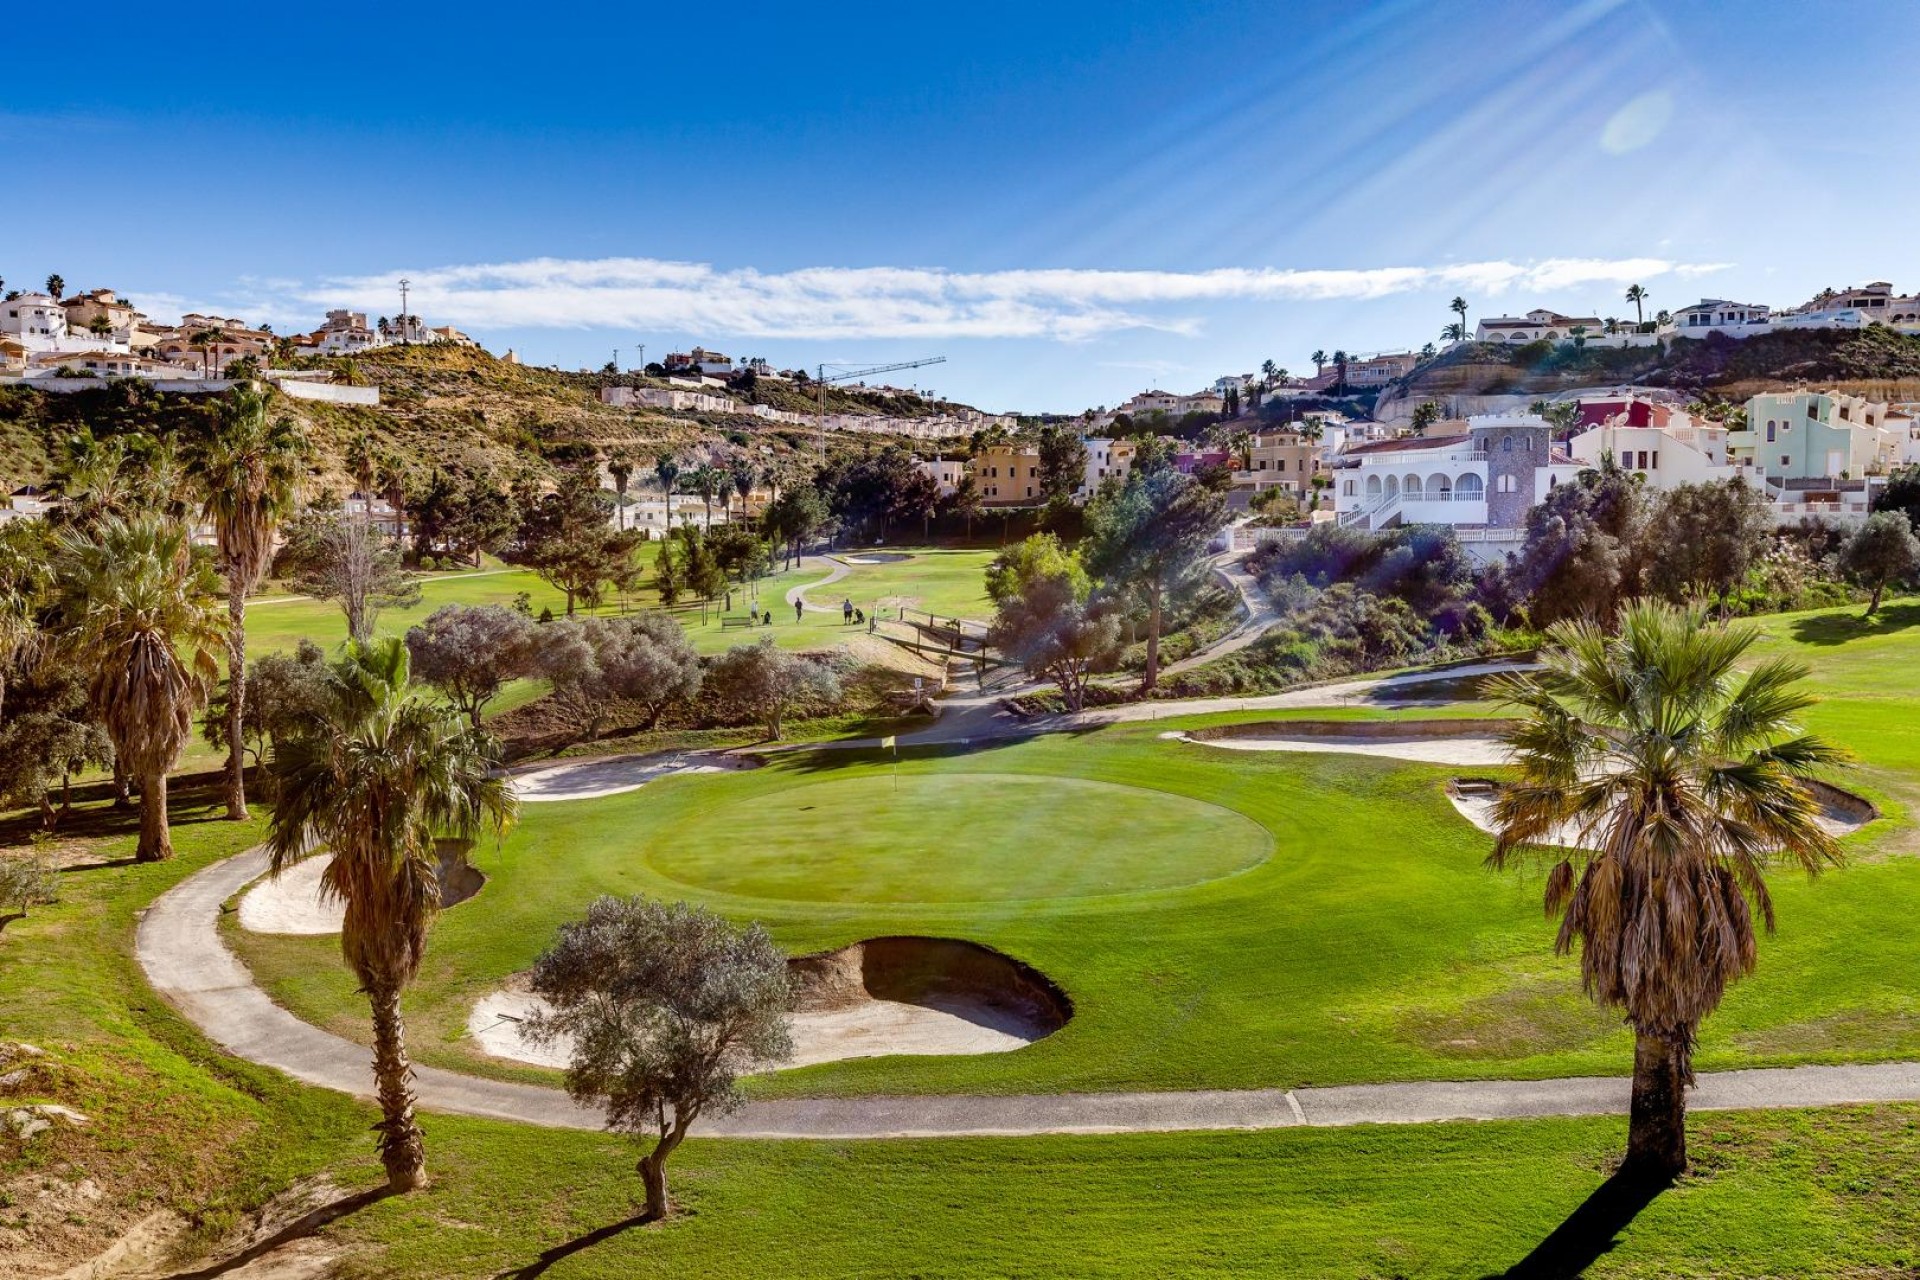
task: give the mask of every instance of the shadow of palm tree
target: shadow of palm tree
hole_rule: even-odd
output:
[[[1619,1236],[1647,1206],[1672,1185],[1671,1179],[1621,1171],[1612,1175],[1520,1262],[1486,1280],[1556,1280],[1577,1277],[1619,1243]]]
[[[310,1211],[295,1221],[228,1258],[193,1271],[175,1273],[169,1280],[206,1280],[231,1273],[296,1240],[310,1236],[329,1223],[356,1212],[397,1193],[389,1186],[382,1186],[339,1197]]]
[[[631,1229],[647,1225],[657,1220],[654,1214],[644,1212],[630,1218],[601,1227],[546,1250],[524,1266],[499,1273],[493,1280],[531,1280],[542,1275],[555,1264]]]

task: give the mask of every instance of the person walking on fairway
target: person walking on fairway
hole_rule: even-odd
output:
[[[794,604],[796,619],[796,623],[801,623],[804,609],[804,605],[802,600],[796,597]]]

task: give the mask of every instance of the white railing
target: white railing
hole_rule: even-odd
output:
[[[1395,450],[1363,455],[1367,463],[1377,463],[1486,462],[1489,454],[1483,450],[1467,450],[1442,453],[1431,450]]]

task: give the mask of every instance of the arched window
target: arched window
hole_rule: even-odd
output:
[[[1380,475],[1367,476],[1366,491],[1368,496],[1378,496],[1382,490],[1382,481]]]
[[[1501,448],[1503,452],[1509,453],[1512,452],[1513,438],[1510,436],[1503,438]]]
[[[1449,478],[1443,474],[1431,478],[1426,489],[1431,497],[1445,498],[1451,494],[1451,483]]]
[[[1416,475],[1408,475],[1403,482],[1403,494],[1409,498],[1419,498],[1422,494],[1422,485],[1421,478]]]
[[[1483,492],[1483,481],[1476,473],[1468,473],[1461,476],[1456,483],[1455,492],[1464,500],[1471,500],[1479,498]]]
[[[1396,476],[1390,474],[1386,477],[1385,488],[1387,496],[1391,497],[1396,495],[1398,491],[1398,481]]]

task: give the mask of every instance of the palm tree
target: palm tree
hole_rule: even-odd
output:
[[[116,758],[139,784],[141,814],[136,859],[160,861],[172,856],[167,817],[167,775],[191,737],[195,714],[218,678],[218,655],[224,633],[216,605],[217,581],[207,560],[195,557],[188,527],[182,522],[149,513],[129,519],[106,515],[87,530],[64,531],[55,550],[63,594],[60,611],[66,641],[76,659],[93,668],[88,700],[114,746]]]
[[[189,454],[188,468],[200,484],[202,517],[213,526],[228,594],[228,817],[236,821],[246,819],[243,724],[246,683],[246,602],[270,563],[275,531],[294,511],[297,486],[307,453],[307,443],[294,421],[284,416],[269,418],[267,392],[256,383],[236,386],[222,402],[215,427]]]
[[[345,448],[344,462],[365,504],[365,514],[370,517],[372,494],[375,478],[380,465],[380,458],[376,444],[371,435],[363,431],[350,438]]]
[[[1458,322],[1453,322],[1444,327],[1442,331],[1442,339],[1451,342],[1461,342],[1465,340],[1466,331],[1464,325]]]
[[[626,504],[626,496],[634,466],[634,460],[630,452],[621,446],[609,451],[606,464],[609,475],[613,481],[617,495],[617,528],[624,531],[624,511]]]
[[[1455,296],[1449,304],[1449,310],[1457,314],[1463,335],[1466,331],[1468,314],[1468,305],[1464,297]]]
[[[65,283],[63,277],[57,273],[49,275],[45,283],[46,292],[57,301],[61,298],[65,290]]]
[[[1636,283],[1629,286],[1625,292],[1625,299],[1636,306],[1636,325],[1644,324],[1643,303],[1650,296],[1648,291],[1641,285]]]
[[[402,639],[393,636],[367,647],[353,645],[337,668],[330,706],[310,731],[276,745],[269,765],[275,802],[267,844],[275,875],[324,846],[332,857],[321,877],[322,893],[345,904],[341,952],[370,1001],[373,1027],[373,1069],[383,1118],[376,1128],[390,1187],[402,1192],[426,1186],[423,1137],[416,1121],[399,996],[418,971],[440,897],[437,836],[470,842],[486,830],[503,832],[515,808],[485,735],[471,729],[459,711],[409,685],[409,654]]]
[[[1327,359],[1327,353],[1322,349],[1316,349],[1310,356],[1316,367],[1316,378],[1318,378],[1322,372]]]
[[[1686,1168],[1685,1097],[1698,1028],[1731,983],[1756,967],[1755,911],[1769,933],[1775,921],[1762,869],[1772,861],[1791,861],[1812,873],[1841,859],[1835,839],[1819,826],[1819,807],[1804,780],[1842,759],[1839,750],[1799,730],[1794,718],[1815,700],[1797,686],[1808,669],[1779,657],[1742,672],[1736,665],[1758,636],[1752,628],[1708,629],[1703,612],[1637,600],[1623,611],[1617,636],[1585,621],[1552,627],[1539,672],[1501,677],[1490,694],[1522,711],[1506,738],[1520,779],[1503,789],[1494,809],[1497,841],[1488,863],[1497,869],[1530,855],[1553,863],[1545,884],[1546,910],[1561,917],[1555,950],[1564,955],[1577,949],[1585,991],[1602,1006],[1622,1009],[1636,1036],[1627,1163],[1637,1174],[1664,1179]]]
[[[656,479],[662,491],[665,504],[665,525],[670,532],[672,525],[672,498],[680,471],[679,464],[670,453],[662,452],[657,456],[655,470]]]
[[[711,526],[711,503],[718,489],[719,472],[710,464],[703,462],[689,474],[688,481],[690,487],[702,497],[705,510],[704,525],[709,530]]]
[[[734,488],[742,500],[741,518],[743,522],[748,518],[748,499],[755,484],[759,482],[761,475],[760,471],[750,459],[740,457],[731,461],[729,469]]]
[[[1263,361],[1261,367],[1265,388],[1270,390],[1275,384],[1278,368],[1275,361],[1270,358]]]
[[[190,345],[201,352],[203,360],[203,378],[210,378],[210,355],[222,336],[222,332],[217,328],[209,326],[193,330],[189,338]]]
[[[1345,390],[1349,360],[1348,353],[1343,349],[1334,351],[1332,359],[1337,372],[1335,387],[1341,390]]]

